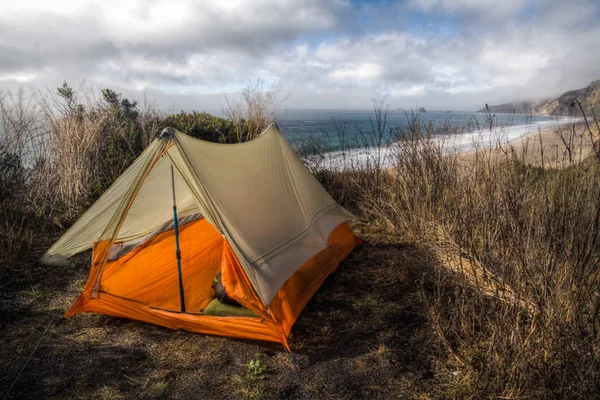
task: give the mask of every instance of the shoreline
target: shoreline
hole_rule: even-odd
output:
[[[593,148],[593,142],[583,122],[577,121],[573,124],[562,124],[541,128],[536,132],[531,132],[501,144],[466,150],[455,154],[459,161],[467,164],[476,160],[477,154],[483,151],[488,154],[503,154],[508,150],[526,164],[543,167],[559,167],[581,162],[589,155]]]
[[[491,130],[484,130],[464,132],[453,135],[443,135],[431,137],[438,142],[447,156],[453,155],[457,157],[462,164],[475,158],[475,154],[482,151],[491,152],[509,149],[517,155],[521,155],[524,162],[542,164],[542,150],[544,164],[554,164],[568,157],[568,152],[562,141],[558,132],[564,132],[565,140],[571,143],[571,156],[574,162],[576,154],[580,159],[585,158],[592,148],[592,144],[588,134],[582,135],[584,128],[583,122],[569,117],[559,117],[555,120],[539,123],[500,127],[496,127]],[[384,147],[372,148],[355,148],[342,151],[335,151],[305,157],[307,164],[314,167],[335,171],[342,171],[348,169],[355,169],[368,164],[378,163],[384,168],[388,169],[393,167],[394,158],[398,151],[398,146],[396,141]],[[575,136],[569,133],[575,125]],[[543,145],[540,149],[540,134]]]

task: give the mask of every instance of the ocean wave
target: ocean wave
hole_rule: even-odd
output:
[[[489,129],[476,130],[452,135],[438,135],[431,138],[440,144],[445,154],[450,154],[466,152],[479,148],[486,148],[503,145],[544,129],[554,126],[556,127],[581,122],[583,118],[563,117],[556,117],[558,119],[527,124],[502,127],[496,127]],[[341,151],[334,151],[322,154],[304,156],[305,161],[309,167],[316,169],[324,169],[336,171],[351,170],[376,165],[384,168],[393,167],[394,159],[399,155],[400,149],[399,143],[395,142],[383,147],[357,148]]]

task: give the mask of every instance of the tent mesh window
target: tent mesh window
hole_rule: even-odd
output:
[[[121,258],[137,248],[142,246],[159,234],[166,231],[174,229],[174,221],[172,220],[166,222],[157,229],[146,235],[127,242],[115,242],[110,251],[108,258],[109,261],[117,260]],[[188,223],[201,219],[203,217],[201,213],[195,213],[190,215],[178,218],[179,227],[181,228]]]

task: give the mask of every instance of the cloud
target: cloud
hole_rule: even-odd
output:
[[[549,96],[584,85],[598,77],[600,28],[596,21],[600,15],[600,6],[592,0],[570,2],[534,0],[493,1],[489,0],[411,0],[404,2],[371,2],[362,4],[348,1],[292,0],[274,2],[263,0],[248,1],[222,0],[200,2],[183,0],[50,2],[23,0],[0,7],[0,87],[15,87],[23,84],[56,87],[66,80],[74,85],[83,80],[96,86],[111,87],[134,94],[144,91],[169,100],[180,99],[182,108],[193,107],[215,108],[216,95],[239,91],[251,76],[282,80],[290,95],[289,106],[368,108],[372,98],[388,96],[388,101],[403,106],[419,103],[430,107],[475,108],[484,103]]]

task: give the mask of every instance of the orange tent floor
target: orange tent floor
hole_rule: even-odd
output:
[[[216,335],[280,342],[287,346],[287,336],[303,308],[326,279],[361,240],[354,235],[346,223],[341,224],[329,235],[328,246],[308,261],[282,286],[267,310],[252,288],[226,239],[204,218],[184,224],[180,229],[181,264],[186,308],[186,313],[180,313],[178,270],[175,254],[175,237],[172,229],[161,233],[117,260],[104,262],[107,252],[108,242],[100,242],[95,245],[90,276],[83,292],[65,315],[69,317],[82,312],[92,312],[144,321],[171,328]],[[233,297],[257,313],[258,317],[217,317],[200,314],[213,298],[212,280],[221,271],[227,288],[232,288]],[[98,291],[93,290],[99,278]]]

